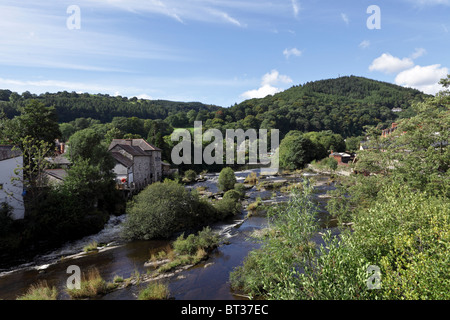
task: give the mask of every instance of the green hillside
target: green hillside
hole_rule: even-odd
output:
[[[60,123],[74,122],[78,118],[90,118],[105,123],[125,123],[129,118],[138,119],[163,120],[172,127],[192,127],[195,120],[202,121],[204,128],[216,128],[221,130],[242,128],[280,129],[282,136],[292,130],[298,130],[304,132],[330,130],[345,137],[362,135],[364,126],[381,124],[386,127],[400,117],[410,116],[409,108],[414,100],[423,100],[425,95],[417,90],[355,76],[309,82],[303,85],[297,85],[277,94],[260,99],[251,99],[227,108],[203,104],[199,102],[177,102],[161,100],[144,100],[135,98],[117,97],[101,94],[94,95],[63,92],[34,95],[28,92],[20,94],[6,90],[0,90],[0,109],[10,118],[19,114],[19,107],[25,105],[32,99],[36,99],[48,106],[54,106]],[[147,137],[147,132],[142,133],[140,129],[131,131]],[[393,108],[402,108],[404,112],[393,112]],[[121,130],[126,129],[122,125]]]
[[[0,110],[3,109],[9,119],[19,114],[18,108],[23,105],[26,105],[31,99],[35,99],[49,106],[55,107],[59,122],[69,122],[79,118],[90,118],[98,120],[104,123],[111,122],[114,117],[135,117],[143,119],[166,119],[171,113],[186,112],[192,110],[199,111],[203,110],[210,112],[219,109],[219,107],[205,104],[198,102],[178,102],[163,100],[149,100],[139,99],[135,97],[131,98],[116,96],[112,96],[105,94],[90,94],[86,93],[80,94],[73,92],[70,93],[66,91],[55,93],[48,93],[37,95],[26,92],[20,94],[6,90],[0,90]]]
[[[265,128],[278,128],[285,133],[291,130],[297,130],[306,132],[311,131],[331,130],[346,137],[360,135],[365,125],[376,125],[380,123],[387,125],[396,120],[402,113],[392,112],[393,108],[400,108],[407,112],[413,101],[422,99],[426,96],[418,90],[406,88],[387,83],[354,76],[310,82],[296,86],[277,94],[260,99],[251,99],[234,106],[230,109],[236,120],[251,121],[246,117],[251,116],[256,118],[261,126]]]

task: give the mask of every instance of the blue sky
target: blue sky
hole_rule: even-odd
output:
[[[364,0],[339,1],[317,0],[76,0],[33,1],[0,0],[0,87],[21,93],[27,90],[33,93],[68,91],[96,93],[153,99],[165,99],[179,101],[197,101],[226,107],[252,97],[262,97],[306,82],[348,75],[357,75],[419,89],[432,95],[440,89],[437,82],[450,72],[450,0],[395,0],[390,1]],[[367,22],[374,12],[366,12],[371,4],[380,8],[380,29],[368,29]],[[79,8],[79,16],[72,6]]]

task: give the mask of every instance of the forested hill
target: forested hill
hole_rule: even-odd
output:
[[[36,95],[26,92],[20,94],[6,90],[0,90],[0,111],[3,110],[9,119],[19,114],[19,106],[27,104],[31,99],[36,99],[48,106],[54,106],[60,123],[72,122],[78,118],[92,118],[104,123],[111,123],[115,117],[117,122],[122,118],[157,119],[163,120],[174,128],[181,127],[192,127],[194,120],[204,121],[204,128],[216,128],[221,130],[242,128],[280,129],[282,136],[292,130],[297,130],[305,132],[330,130],[345,137],[358,136],[364,132],[364,126],[382,124],[386,127],[401,117],[410,116],[408,109],[414,101],[423,99],[427,96],[417,90],[355,76],[311,82],[296,86],[274,95],[259,99],[246,100],[229,108],[207,105],[197,102],[177,102],[161,100],[146,100],[99,94],[82,94],[63,92]],[[393,108],[400,108],[407,111],[393,112]]]
[[[363,125],[376,125],[380,123],[390,124],[403,114],[391,111],[396,107],[407,111],[414,100],[423,100],[426,95],[415,89],[406,88],[388,83],[355,76],[350,76],[312,82],[296,86],[277,94],[259,99],[249,99],[230,108],[237,120],[244,119],[249,115],[255,115],[261,122],[261,126],[267,128],[282,128],[282,131],[298,130],[306,132],[311,131],[331,130],[346,137],[360,135],[363,131]]]
[[[27,92],[20,94],[6,90],[0,90],[0,110],[3,109],[9,119],[19,114],[18,107],[25,104],[31,99],[35,99],[43,103],[48,106],[55,106],[59,122],[69,122],[79,118],[90,118],[99,120],[104,123],[111,122],[114,117],[135,117],[143,119],[165,119],[172,113],[187,112],[191,110],[212,112],[218,110],[219,106],[208,105],[198,102],[178,102],[163,100],[149,100],[116,96],[110,96],[106,94],[90,94],[86,93],[80,94],[73,92],[70,93],[66,91],[55,93],[47,93],[38,95]]]

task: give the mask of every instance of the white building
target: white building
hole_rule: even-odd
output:
[[[12,217],[14,219],[24,219],[25,211],[23,199],[23,184],[21,179],[13,181],[11,181],[11,178],[22,178],[15,174],[15,170],[23,167],[23,158],[20,151],[14,150],[12,146],[8,146],[0,145],[0,203],[6,202],[10,206],[13,208]]]

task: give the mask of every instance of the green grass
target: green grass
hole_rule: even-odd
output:
[[[98,250],[98,243],[95,241],[93,241],[91,242],[84,247],[83,250],[86,253],[96,251]]]
[[[219,245],[219,238],[208,226],[195,235],[192,234],[185,238],[183,234],[176,239],[172,245],[174,250],[170,250],[165,254],[159,254],[156,256],[152,255],[151,261],[159,260],[156,257],[169,259],[169,262],[162,265],[157,269],[157,273],[161,273],[168,272],[178,267],[188,265],[195,265],[208,257],[208,253]]]
[[[168,285],[162,283],[156,282],[152,282],[144,289],[140,291],[138,296],[138,300],[165,300],[169,299],[170,295],[169,288],[168,290]]]
[[[98,269],[94,268],[89,271],[87,275],[83,274],[83,278],[81,281],[81,285],[80,289],[66,289],[66,291],[72,299],[82,299],[91,298],[108,293],[117,287],[117,283],[108,283],[103,279],[99,273]]]
[[[57,297],[58,293],[56,288],[54,287],[49,287],[48,284],[44,281],[42,281],[38,283],[31,286],[25,294],[17,298],[17,300],[57,300]]]

